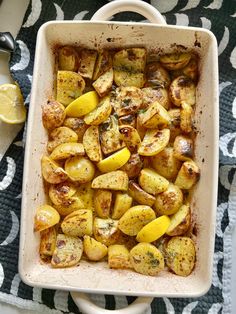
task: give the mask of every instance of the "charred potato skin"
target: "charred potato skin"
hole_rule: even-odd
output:
[[[140,154],[131,154],[131,155],[128,161],[125,165],[121,167],[121,170],[125,171],[130,179],[132,179],[138,176],[143,166],[143,162],[139,155]]]
[[[170,86],[169,93],[170,91],[170,98],[173,103],[177,106],[180,106],[182,102],[185,102],[192,106],[195,105],[196,99],[196,88],[194,83],[189,77],[185,76],[180,76],[175,79],[172,82]]]
[[[191,160],[193,157],[194,152],[193,141],[191,138],[184,136],[180,135],[176,137],[173,145],[174,151],[174,157],[180,160],[181,161]]]
[[[155,202],[155,197],[152,195],[143,190],[137,183],[132,180],[130,180],[129,183],[129,187],[128,194],[136,201],[140,204],[143,205],[153,206],[153,205]]]
[[[155,86],[159,87],[168,88],[171,82],[169,74],[163,66],[158,62],[151,62],[147,64],[146,69],[146,86]]]
[[[61,126],[63,123],[66,117],[65,108],[63,105],[56,101],[49,101],[44,105],[42,107],[42,118],[43,124],[46,129],[51,130]]]
[[[190,189],[196,183],[197,183],[200,178],[200,170],[199,168],[194,161],[190,160],[183,163],[179,171],[175,181],[175,185],[182,189]]]
[[[110,216],[112,199],[112,194],[110,191],[106,190],[99,189],[95,191],[94,198],[94,204],[95,210],[99,218],[107,218]]]

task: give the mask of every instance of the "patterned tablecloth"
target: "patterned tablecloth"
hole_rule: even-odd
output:
[[[155,298],[147,313],[231,313],[230,287],[231,257],[231,237],[236,218],[236,86],[236,49],[235,45],[236,23],[236,2],[232,0],[170,0],[152,0],[151,4],[161,11],[164,15],[168,24],[203,27],[209,29],[216,35],[218,42],[220,74],[220,144],[219,185],[217,219],[215,243],[214,269],[212,286],[207,294],[197,299],[183,299]],[[68,292],[43,289],[29,287],[22,282],[18,274],[17,263],[18,252],[22,173],[24,153],[24,130],[22,130],[15,139],[0,162],[0,300],[23,308],[34,309],[46,313],[60,313],[64,312],[79,313]],[[10,61],[10,69],[13,77],[21,86],[27,107],[29,103],[36,37],[39,26],[46,21],[67,19],[71,20],[90,19],[96,10],[108,1],[102,0],[89,0],[85,1],[72,0],[68,1],[60,0],[31,0],[24,19],[23,24],[16,40],[17,48]],[[102,306],[111,309],[124,306],[133,301],[133,297],[101,296],[93,295],[92,299]],[[117,20],[144,20],[135,14],[128,13],[116,15]]]

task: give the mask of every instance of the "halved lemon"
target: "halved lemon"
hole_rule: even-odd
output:
[[[66,115],[70,117],[81,117],[87,114],[96,108],[99,102],[99,98],[96,92],[95,91],[91,91],[84,94],[73,101],[66,107],[65,112],[66,110]]]
[[[107,172],[114,171],[118,169],[124,165],[129,159],[131,154],[127,147],[125,147],[119,151],[100,161],[97,165],[98,169],[102,172]]]
[[[11,124],[15,124],[24,122],[26,118],[26,109],[24,105],[24,102],[22,94],[20,89],[17,85],[13,84],[2,84],[4,85],[0,85],[0,119],[5,122]]]
[[[157,218],[146,225],[138,232],[136,239],[139,242],[149,242],[149,243],[154,241],[161,237],[163,235],[164,235],[170,224],[170,219],[168,216],[164,215]]]

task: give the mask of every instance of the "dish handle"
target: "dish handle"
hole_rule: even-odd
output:
[[[149,4],[140,0],[117,0],[109,3],[100,8],[92,17],[91,20],[96,21],[103,21],[108,20],[114,15],[118,13],[127,11],[132,12],[138,13],[148,19],[152,23],[161,24],[165,25],[166,21],[159,11]],[[125,308],[116,310],[109,310],[103,309],[92,303],[87,294],[79,292],[71,292],[71,295],[75,303],[84,314],[143,314],[148,307],[152,303],[153,298],[149,297],[139,297],[131,304]]]

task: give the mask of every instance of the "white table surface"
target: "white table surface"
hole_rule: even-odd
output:
[[[29,0],[3,0],[3,2],[0,6],[0,32],[10,31],[14,37],[16,36],[22,23],[22,20],[26,9],[29,2]],[[12,141],[22,126],[20,125],[8,125],[0,121],[0,160],[2,155],[6,150],[11,141]],[[236,228],[233,235],[233,260],[231,293],[232,297],[232,313],[236,313],[236,250]],[[8,66],[8,54],[0,52],[0,84],[7,83],[11,82]],[[38,314],[37,312],[33,311],[22,310],[8,304],[0,302],[0,314]]]

